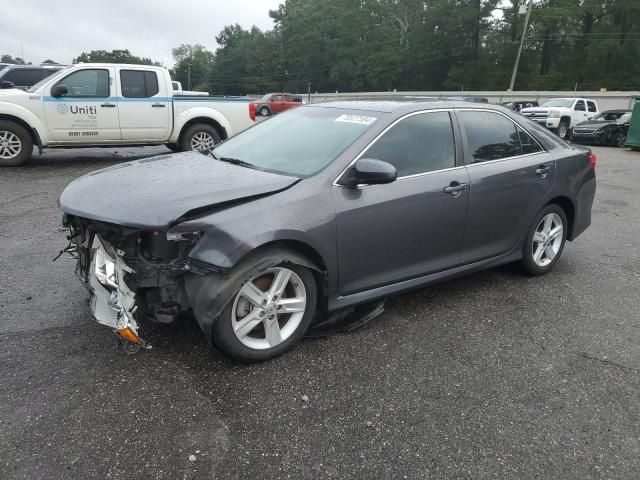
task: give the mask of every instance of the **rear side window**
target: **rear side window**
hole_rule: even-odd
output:
[[[451,120],[448,112],[431,112],[411,116],[399,122],[386,132],[364,153],[364,157],[385,161],[395,166],[399,177],[455,167],[455,145]]]
[[[130,98],[148,98],[156,95],[159,91],[157,76],[155,72],[148,71],[128,70],[121,70],[120,72],[121,88],[123,97]]]
[[[597,108],[595,102],[591,101],[587,101],[588,111],[591,112],[597,112]]]
[[[31,86],[39,82],[44,76],[42,70],[36,69],[19,69],[7,73],[3,80],[4,81],[9,81],[13,82],[17,86]]]
[[[475,163],[511,157],[521,154],[520,138],[514,123],[501,115],[496,113],[480,111],[460,111],[457,115],[463,125],[466,135],[468,145],[472,159],[471,163]]]
[[[533,137],[521,128],[516,126],[518,132],[521,148],[522,154],[528,154],[533,153],[540,152],[543,150],[539,145],[533,138]]]

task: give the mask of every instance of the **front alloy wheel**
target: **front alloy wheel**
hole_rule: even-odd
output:
[[[568,135],[568,127],[566,123],[565,122],[561,122],[558,127],[557,132],[558,136],[562,139],[567,139]]]
[[[315,312],[317,289],[314,275],[308,268],[287,262],[256,273],[242,285],[215,322],[212,339],[214,344],[225,353],[236,360],[247,363],[267,360],[284,352],[303,336],[308,327]]]
[[[214,139],[207,131],[202,131],[195,134],[191,139],[191,150],[198,151],[212,151],[216,143]]]
[[[5,130],[0,132],[0,158],[10,160],[16,158],[21,153],[22,149],[22,143],[19,138],[16,134],[10,131]]]

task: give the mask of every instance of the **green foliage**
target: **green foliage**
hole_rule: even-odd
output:
[[[196,44],[194,45],[183,44],[178,47],[171,50],[175,63],[171,73],[173,79],[181,82],[184,89],[189,90],[194,90],[207,91],[209,75],[214,63],[214,54],[206,49],[203,45]]]
[[[20,65],[24,65],[26,64],[25,60],[19,57],[15,57],[15,58],[10,55],[6,54],[5,54],[0,57],[0,62],[3,63],[7,63]]]
[[[88,53],[84,52],[74,59],[72,63],[118,63],[131,64],[158,65],[161,63],[152,61],[150,58],[143,58],[132,55],[129,50],[114,50],[110,51],[100,50],[95,50]]]

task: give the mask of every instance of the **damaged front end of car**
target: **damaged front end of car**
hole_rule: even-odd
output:
[[[189,259],[188,255],[200,236],[200,232],[184,233],[168,233],[164,231],[148,231],[91,220],[71,215],[65,215],[63,222],[69,229],[70,248],[77,258],[76,275],[91,293],[90,303],[92,314],[100,324],[107,326],[124,341],[128,351],[132,352],[142,347],[150,348],[141,331],[141,320],[151,320],[161,323],[170,323],[183,313],[189,310],[188,301],[184,288],[184,276],[198,269]]]

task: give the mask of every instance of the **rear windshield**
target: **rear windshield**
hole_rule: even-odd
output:
[[[324,168],[370,127],[377,119],[378,112],[356,112],[347,110],[319,107],[305,106],[287,111],[262,122],[247,130],[229,139],[214,150],[214,155],[219,158],[227,157],[251,164],[263,170],[300,177],[310,176]]]

